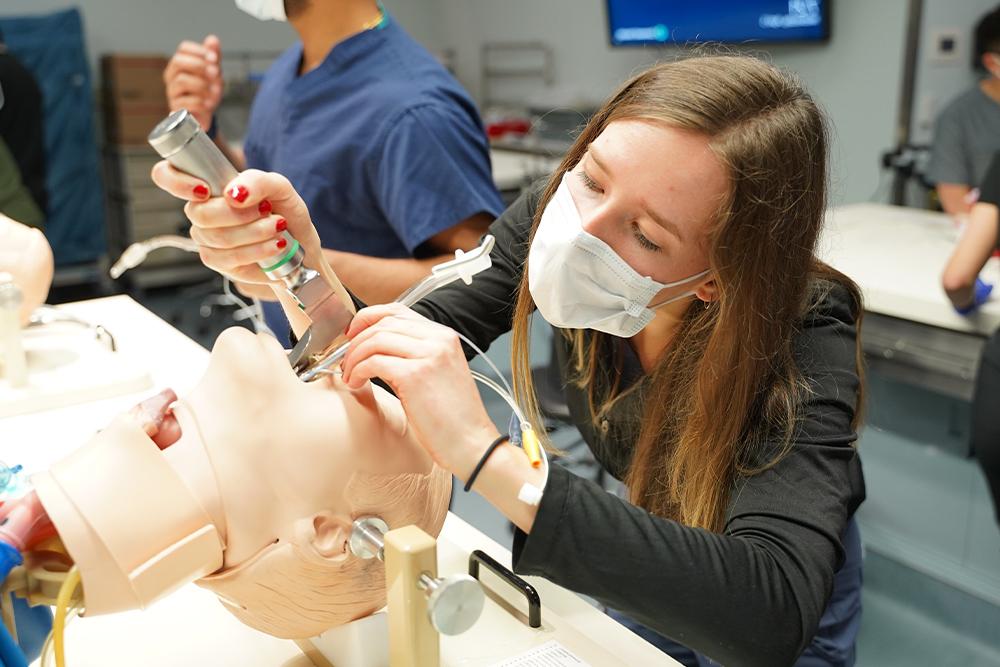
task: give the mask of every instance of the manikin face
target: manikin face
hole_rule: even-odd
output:
[[[346,552],[352,520],[371,513],[382,517],[392,528],[414,523],[435,536],[442,526],[450,494],[450,476],[435,466],[406,428],[405,417],[396,398],[370,385],[354,393],[334,377],[307,384],[295,377],[280,346],[273,338],[236,328],[224,332],[216,343],[207,372],[195,389],[174,408],[186,444],[195,433],[214,475],[225,525],[222,529],[226,546],[223,569],[198,583],[217,593],[224,604],[246,624],[279,637],[307,637],[374,611],[384,605],[384,572],[380,562],[359,560]]]
[[[23,294],[23,302],[19,312],[22,325],[26,324],[32,311],[44,303],[51,285],[54,271],[54,265],[52,251],[43,233],[36,229],[23,225],[0,213],[0,272],[10,273]]]

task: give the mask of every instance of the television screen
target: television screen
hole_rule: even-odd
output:
[[[748,41],[769,42],[814,41],[826,40],[829,36],[829,0],[606,0],[611,41],[614,46],[639,45],[672,45],[705,42],[735,43]]]

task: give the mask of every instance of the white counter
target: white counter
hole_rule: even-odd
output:
[[[941,286],[941,275],[958,237],[958,232],[948,215],[916,209],[875,204],[853,204],[832,209],[828,212],[826,227],[818,248],[820,258],[855,280],[863,290],[868,311],[961,332],[989,335],[1000,326],[1000,297],[996,296],[971,316],[961,316],[954,311]],[[1000,277],[1000,266],[993,257],[983,271],[986,282],[996,282]]]

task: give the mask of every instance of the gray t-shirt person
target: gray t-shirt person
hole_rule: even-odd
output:
[[[977,187],[981,182],[996,151],[1000,150],[1000,104],[985,94],[978,85],[955,98],[936,119],[931,158],[928,166],[927,177],[930,182],[966,185],[971,188]]]

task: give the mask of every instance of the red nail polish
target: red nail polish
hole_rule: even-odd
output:
[[[288,227],[286,219],[279,219],[275,226],[278,233],[285,231]]]
[[[280,238],[276,243],[276,244],[279,249],[283,249],[285,248],[287,244],[287,240],[283,238]]]
[[[204,185],[199,184],[192,189],[196,197],[203,198],[208,197],[209,193],[208,188]]]
[[[265,216],[269,215],[272,211],[272,204],[267,200],[262,200],[258,206],[258,210],[261,216]]]
[[[236,201],[240,203],[244,202],[249,195],[249,191],[244,186],[240,185],[234,185],[229,191],[229,195]]]

